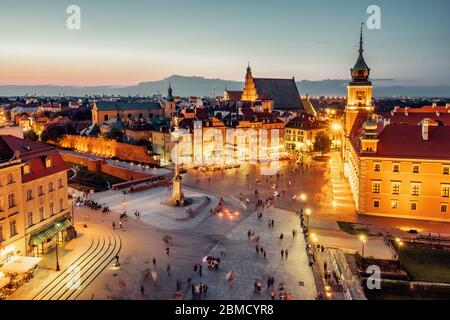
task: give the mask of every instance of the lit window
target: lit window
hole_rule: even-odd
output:
[[[392,194],[397,195],[401,194],[400,193],[400,182],[392,182]]]
[[[377,181],[373,181],[372,184],[372,192],[375,193],[380,193],[381,186],[381,182]]]
[[[380,200],[376,199],[374,200],[373,201],[373,207],[375,208],[379,208],[380,206]]]
[[[450,185],[448,184],[445,184],[441,185],[441,197],[445,198],[449,198],[450,196]]]
[[[412,183],[411,186],[411,195],[414,196],[419,196],[420,194],[420,183]]]
[[[448,211],[448,204],[446,203],[442,203],[441,206],[441,213],[447,213]]]
[[[412,168],[413,168],[412,171],[414,173],[419,173],[420,171],[420,165],[418,164],[414,164]]]
[[[49,157],[48,156],[45,160],[45,164],[46,168],[48,168],[52,167],[52,159]]]
[[[379,163],[375,163],[374,166],[374,171],[378,172],[381,171],[381,164]]]
[[[445,165],[444,167],[443,165],[443,174],[445,175],[449,175],[450,173],[450,167],[449,165]]]
[[[416,211],[417,209],[417,202],[412,202],[411,201],[410,206],[411,211]]]
[[[31,173],[31,169],[30,165],[24,165],[23,168],[23,174],[25,175]]]
[[[393,200],[392,199],[391,204],[392,209],[398,209],[398,204],[399,204],[398,200]]]
[[[400,170],[400,165],[398,164],[393,164],[393,172],[399,172]]]

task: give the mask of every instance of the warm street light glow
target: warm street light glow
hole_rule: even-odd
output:
[[[335,131],[340,131],[342,129],[342,125],[338,123],[333,123],[331,126],[332,130]]]
[[[310,208],[306,208],[305,211],[306,215],[309,215],[307,216],[311,215],[311,209]]]
[[[360,241],[364,243],[367,241],[366,236],[364,235],[360,235],[359,238]]]
[[[306,201],[307,197],[306,194],[302,193],[300,196],[301,201],[304,201],[302,202]]]

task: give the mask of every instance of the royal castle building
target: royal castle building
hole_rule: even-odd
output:
[[[438,221],[450,221],[450,106],[436,106],[424,107],[420,109],[396,109],[389,113],[375,114],[372,93],[373,86],[369,79],[370,70],[363,57],[363,41],[361,28],[361,34],[358,59],[351,71],[352,80],[348,86],[348,99],[345,111],[345,141],[343,148],[344,173],[349,182],[357,212],[361,214]]]

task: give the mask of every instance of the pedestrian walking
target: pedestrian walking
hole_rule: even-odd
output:
[[[286,249],[285,252],[285,258],[287,261],[288,257],[288,249]]]
[[[154,256],[153,259],[152,263],[153,261],[153,266],[157,265],[156,264],[156,260]]]
[[[281,253],[281,257],[283,260],[284,256],[284,251],[282,248]]]
[[[112,225],[113,230],[115,230],[115,222],[113,220]]]
[[[206,294],[208,289],[208,285],[207,284],[203,284],[203,290],[204,294]]]
[[[115,258],[116,262],[115,265],[116,267],[120,266],[119,257],[119,255],[116,255]]]
[[[170,248],[168,247],[166,247],[166,254],[169,255],[170,253]]]
[[[281,241],[284,237],[283,233],[281,233],[280,235],[280,239]]]
[[[120,219],[119,224],[120,229],[122,229],[122,221]]]
[[[141,283],[140,290],[141,294],[143,297],[145,293],[145,289],[143,285]]]
[[[166,269],[168,277],[169,276],[170,276],[171,265],[169,264],[168,264]]]
[[[263,256],[264,254],[264,259],[266,259],[266,251],[264,250]]]
[[[194,271],[196,274],[198,266],[196,263],[194,266]]]
[[[258,255],[259,251],[259,245],[256,245],[255,250],[256,248],[256,252]]]
[[[271,226],[274,227],[274,220],[271,221]]]
[[[199,268],[199,276],[202,277],[202,265],[200,265]]]

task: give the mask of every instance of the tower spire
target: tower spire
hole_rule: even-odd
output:
[[[363,30],[364,22],[361,23],[360,39],[359,53],[362,54],[364,50],[363,49]]]

